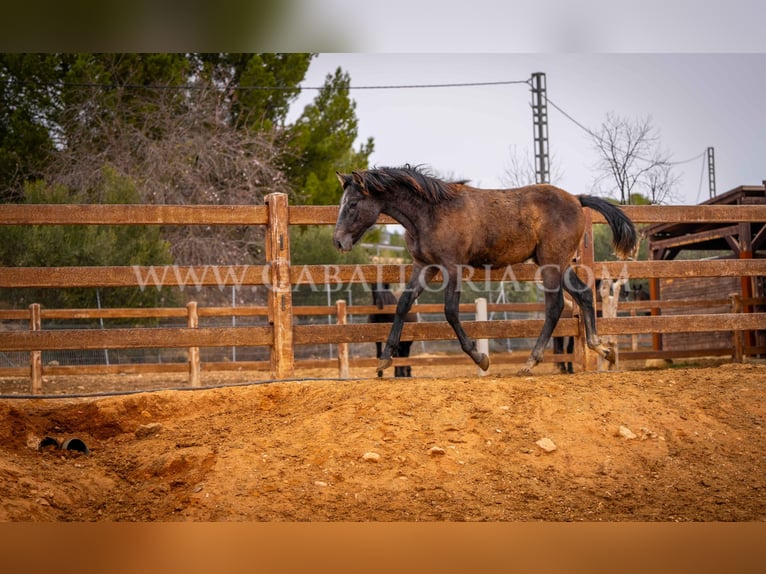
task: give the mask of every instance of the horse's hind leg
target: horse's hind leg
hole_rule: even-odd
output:
[[[486,371],[489,367],[489,359],[486,354],[481,353],[477,350],[475,341],[466,334],[459,319],[459,306],[460,292],[457,288],[457,284],[460,277],[456,274],[460,273],[460,268],[448,270],[448,280],[445,291],[445,316],[460,342],[462,348],[482,370]]]
[[[377,341],[379,342],[374,343],[376,344],[376,358],[380,359],[383,345],[382,342]],[[380,379],[383,375],[382,371],[378,371],[377,375]]]
[[[403,341],[399,343],[398,350],[398,356],[404,358],[409,357],[412,341]],[[395,377],[411,377],[411,367],[408,365],[404,365],[395,367]]]
[[[549,341],[564,308],[563,292],[561,288],[561,274],[557,266],[549,265],[542,267],[541,271],[545,293],[545,320],[540,334],[533,348],[527,361],[518,374],[523,375],[531,374],[532,368],[542,361],[544,350]]]
[[[428,282],[434,277],[438,270],[438,268],[430,266],[425,269],[417,265],[413,265],[412,274],[404,291],[398,301],[395,317],[384,348],[379,358],[379,363],[377,367],[377,372],[380,373],[385,369],[391,366],[393,353],[398,347],[405,318],[415,300],[423,290]]]
[[[578,277],[573,268],[569,267],[566,272],[565,279],[563,283],[565,289],[570,294],[582,311],[582,316],[585,328],[586,336],[586,343],[589,348],[595,351],[604,358],[611,363],[615,363],[616,355],[614,349],[603,344],[597,334],[595,313],[592,290]]]
[[[559,355],[564,353],[565,341],[565,337],[553,337],[553,349],[554,355]],[[571,363],[561,361],[557,361],[556,365],[561,373],[565,373],[570,372],[569,367]]]

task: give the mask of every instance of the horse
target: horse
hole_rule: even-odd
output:
[[[387,305],[397,305],[397,298],[389,289],[389,284],[375,284],[372,289],[372,295],[373,303],[378,309],[382,309]],[[393,323],[396,314],[371,313],[368,319],[368,323]],[[400,341],[397,346],[394,356],[401,357],[409,357],[412,341]],[[395,366],[395,377],[411,377],[411,368],[408,364],[403,366]],[[376,345],[376,358],[380,359],[382,354],[383,346],[381,342],[377,340]],[[414,314],[410,313],[405,316],[405,322],[416,322],[417,318]],[[377,376],[380,377],[384,376],[382,370],[377,370]]]
[[[553,336],[553,354],[560,355],[564,353],[571,354],[574,350],[574,337],[570,336],[569,337]],[[574,374],[573,361],[557,361],[556,364],[561,374]],[[564,304],[564,308],[562,312],[562,316],[567,317],[573,317],[573,305],[570,299],[565,296]]]
[[[404,227],[407,246],[413,260],[411,275],[398,303],[395,317],[377,367],[379,372],[391,366],[392,354],[400,339],[405,316],[416,298],[440,270],[445,282],[445,317],[455,333],[462,349],[483,371],[489,368],[489,357],[477,350],[475,341],[467,336],[459,319],[460,284],[463,266],[498,268],[531,260],[538,265],[545,297],[545,319],[539,336],[519,374],[529,374],[540,361],[563,309],[563,289],[570,294],[581,310],[586,332],[586,344],[601,356],[614,362],[614,350],[602,344],[596,330],[593,296],[590,288],[574,272],[571,263],[585,230],[584,207],[594,209],[603,215],[611,229],[613,249],[622,258],[628,258],[638,242],[635,226],[619,207],[604,199],[588,195],[573,195],[550,184],[536,184],[514,189],[496,190],[472,187],[465,181],[443,181],[419,166],[407,166],[385,167],[336,174],[343,190],[333,236],[334,247],[342,252],[350,251],[382,213],[388,215]]]
[[[553,337],[553,352],[558,355],[566,353],[571,354],[574,349],[574,337]],[[561,374],[570,374],[574,373],[573,363],[570,361],[560,361],[555,363]]]

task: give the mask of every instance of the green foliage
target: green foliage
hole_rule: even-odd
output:
[[[45,121],[46,116],[56,105],[55,100],[47,89],[38,82],[55,80],[58,76],[58,58],[53,55],[15,54],[0,54],[0,202],[17,201],[21,199],[24,183],[39,176],[54,149],[52,136]]]
[[[362,264],[370,262],[369,256],[359,245],[347,253],[341,253],[336,250],[332,241],[333,228],[329,226],[292,226],[290,238],[291,261],[293,265],[334,264]]]
[[[314,55],[306,53],[264,53],[260,54],[202,54],[198,56],[203,74],[207,75],[218,83],[226,85],[232,94],[230,105],[231,118],[235,125],[257,129],[268,129],[284,123],[290,104],[300,92],[299,84],[303,80]],[[260,89],[248,89],[254,85]]]
[[[316,204],[336,204],[340,191],[334,171],[366,168],[373,146],[372,137],[354,150],[354,143],[358,134],[355,104],[349,97],[349,77],[339,69],[327,78],[324,86],[293,125],[286,125],[286,118],[314,55],[306,53],[216,54],[108,54],[38,54],[0,55],[0,201],[19,201],[23,193],[23,183],[43,178],[47,164],[59,149],[72,143],[69,130],[90,133],[96,148],[100,138],[114,137],[120,121],[140,130],[155,130],[147,136],[159,139],[169,135],[158,130],[157,124],[145,125],[146,116],[161,107],[163,111],[175,108],[179,114],[189,111],[193,105],[186,90],[161,88],[190,84],[218,91],[222,108],[231,125],[237,129],[270,132],[277,128],[284,149],[277,161],[281,164],[297,197],[303,201]]]
[[[166,265],[172,263],[169,246],[162,238],[158,226],[41,225],[37,226],[0,226],[0,266],[24,267]],[[97,302],[95,289],[9,289],[0,291],[0,298],[18,308],[37,302],[51,308],[94,307]],[[99,291],[100,304],[105,307],[130,307],[169,304],[175,299],[168,289],[104,288]],[[43,181],[26,185],[26,204],[33,210],[36,203],[57,204],[90,203],[87,194],[71,192],[60,186],[49,187]],[[104,203],[117,204],[137,203],[138,195],[131,181],[118,175],[108,168],[104,168]]]
[[[358,134],[358,121],[355,114],[356,103],[349,97],[350,77],[339,68],[334,75],[328,75],[324,85],[312,104],[308,105],[294,125],[289,128],[289,140],[293,153],[286,160],[287,175],[293,187],[298,190],[302,199],[309,204],[329,205],[338,203],[342,191],[336,176],[335,171],[347,172],[353,169],[365,169],[368,165],[368,159],[375,146],[371,137],[356,151],[352,148]]]
[[[349,98],[349,76],[340,70],[326,78],[325,85],[292,126],[286,119],[314,55],[305,53],[228,54],[169,54],[63,54],[0,54],[0,202],[34,203],[200,203],[200,194],[210,203],[260,203],[264,194],[290,188],[301,201],[319,204],[336,204],[341,191],[334,172],[365,168],[374,145],[371,138],[355,150],[358,132],[354,101]],[[171,250],[157,226],[43,226],[31,228],[0,226],[0,264],[9,266],[156,265],[169,263]],[[70,290],[15,290],[0,293],[1,298],[17,306],[36,301],[51,307],[95,305],[95,291],[87,289]],[[170,294],[153,290],[101,289],[101,303],[106,306],[166,304]],[[249,236],[237,247],[230,236],[203,240],[222,262],[234,259],[245,244],[255,260],[262,244],[261,236]],[[204,139],[205,153],[194,153],[182,145],[194,134],[206,133],[207,124],[219,139]],[[165,231],[180,262],[194,238]],[[321,237],[330,253],[310,255],[330,262],[336,259],[330,238]],[[189,169],[173,171],[171,159],[178,158]],[[337,260],[355,263],[360,250]],[[259,168],[244,169],[231,158],[237,158]],[[102,172],[99,165],[115,166]],[[222,193],[235,189],[239,195]]]
[[[358,245],[348,253],[341,253],[336,250],[332,241],[333,228],[329,226],[291,227],[290,251],[293,269],[306,265],[353,265],[370,263],[369,254]],[[325,305],[328,301],[328,290],[331,302],[340,299],[350,299],[358,304],[370,304],[369,286],[362,284],[339,284],[336,280],[331,266],[327,273],[328,283],[306,284],[294,288],[294,304],[299,305]]]

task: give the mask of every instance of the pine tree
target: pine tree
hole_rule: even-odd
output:
[[[286,160],[288,178],[294,188],[300,190],[299,196],[305,203],[326,205],[337,203],[342,193],[334,172],[368,168],[368,159],[374,148],[374,143],[371,137],[355,151],[353,146],[358,134],[358,121],[355,114],[356,104],[349,96],[350,77],[339,68],[334,75],[328,75],[324,85],[312,104],[308,105],[294,125],[289,128],[291,146],[295,155]]]

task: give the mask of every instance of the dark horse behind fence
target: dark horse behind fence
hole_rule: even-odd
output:
[[[373,303],[378,309],[382,309],[388,305],[397,305],[397,298],[389,289],[389,284],[377,284],[372,286],[372,293]],[[395,314],[383,313],[374,313],[369,315],[368,323],[392,323],[395,318]],[[398,357],[409,357],[412,341],[400,341],[397,346],[393,356]],[[411,377],[411,367],[408,365],[395,366],[395,377]],[[382,355],[383,345],[380,341],[376,341],[376,356],[379,360]],[[417,317],[412,313],[408,313],[405,318],[405,322],[413,322],[417,321]],[[382,377],[382,370],[378,370],[378,377]]]
[[[613,246],[618,256],[628,258],[637,244],[637,233],[633,224],[620,208],[603,199],[585,195],[575,196],[548,184],[532,185],[516,189],[492,190],[474,188],[463,182],[448,182],[432,177],[419,168],[407,165],[400,168],[384,168],[337,174],[343,190],[333,241],[337,249],[347,252],[376,221],[380,214],[389,215],[405,228],[407,245],[413,259],[412,274],[398,303],[396,315],[378,366],[379,372],[391,365],[392,352],[399,342],[405,317],[413,302],[439,270],[445,280],[445,316],[460,342],[462,349],[485,371],[489,366],[489,357],[477,351],[475,342],[467,336],[459,320],[459,303],[462,266],[499,268],[532,259],[539,266],[545,297],[545,320],[540,334],[520,374],[527,374],[543,359],[543,353],[563,309],[563,287],[581,309],[586,331],[586,344],[608,360],[615,361],[614,351],[600,342],[596,329],[592,290],[572,271],[571,263],[585,229],[584,206],[596,210],[604,216],[613,233]]]

